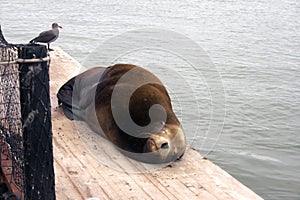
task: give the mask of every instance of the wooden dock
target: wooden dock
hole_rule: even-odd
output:
[[[81,122],[77,123],[67,119],[60,108],[58,108],[56,94],[61,85],[79,72],[80,64],[61,49],[55,47],[55,51],[51,53],[50,76],[50,82],[52,113],[52,120],[54,155],[56,190],[56,198],[60,200],[100,199],[190,199],[201,199],[208,200],[212,199],[225,200],[240,200],[247,199],[252,200],[263,199],[257,195],[226,172],[207,159],[202,159],[198,152],[188,148],[182,160],[163,167],[149,165],[130,160],[118,152],[104,139],[95,135]],[[83,134],[87,134],[90,137],[84,137]]]

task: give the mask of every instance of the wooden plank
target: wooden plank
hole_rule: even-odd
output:
[[[221,199],[235,200],[248,199],[254,200],[261,198],[226,172],[208,160],[202,159],[198,152],[192,149],[188,149],[182,160],[174,163],[166,167],[160,166],[155,166],[134,161],[122,155],[106,140],[88,129],[85,123],[81,122],[75,122],[68,120],[57,106],[56,94],[60,86],[77,73],[81,67],[79,63],[59,48],[55,48],[55,52],[51,52],[50,81],[52,112],[53,138],[56,187],[56,193],[57,199],[85,199],[89,198],[110,199],[206,199],[210,200]]]

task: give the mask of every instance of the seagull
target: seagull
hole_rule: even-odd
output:
[[[50,43],[55,41],[58,38],[59,34],[59,28],[63,28],[56,23],[53,23],[52,25],[52,29],[47,31],[42,32],[36,37],[29,42],[32,43],[37,43],[35,42],[47,43],[49,52],[50,51],[53,51],[53,49],[50,49]]]

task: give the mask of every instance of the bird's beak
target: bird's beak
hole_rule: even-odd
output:
[[[64,27],[61,26],[59,26],[57,27],[62,29]]]

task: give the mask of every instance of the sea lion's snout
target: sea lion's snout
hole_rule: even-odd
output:
[[[169,141],[165,138],[159,135],[155,135],[151,136],[147,141],[144,149],[144,152],[154,152],[158,151],[162,149],[162,150],[166,150],[170,148],[169,143]]]
[[[166,125],[164,129],[158,133],[156,134],[151,135],[148,139],[144,147],[144,153],[154,153],[160,157],[160,158],[163,162],[167,162],[174,161],[180,158],[184,153],[186,147],[186,143],[184,133],[181,126],[177,125]]]

